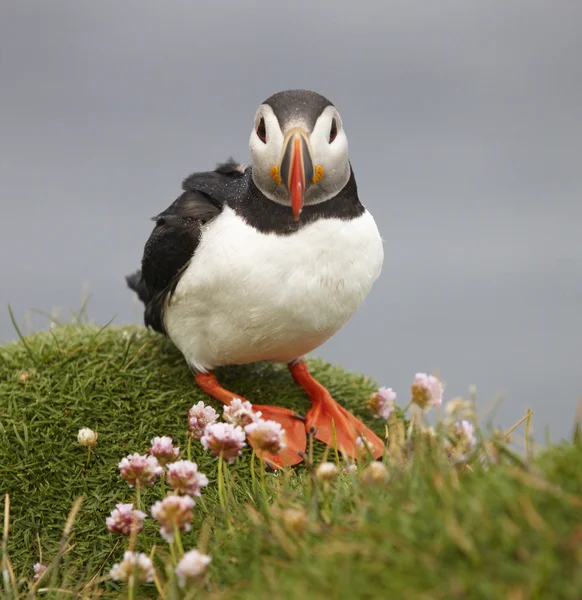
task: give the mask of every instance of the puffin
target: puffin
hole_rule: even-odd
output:
[[[311,375],[304,357],[332,337],[356,312],[380,275],[384,256],[382,239],[373,217],[359,199],[355,177],[348,154],[348,142],[341,117],[336,107],[324,96],[311,90],[296,89],[278,92],[266,99],[257,109],[250,138],[250,165],[240,164],[231,158],[211,171],[193,173],[183,181],[181,194],[167,209],[151,219],[156,223],[144,248],[141,269],[126,277],[127,284],[144,304],[144,325],[168,337],[183,355],[199,387],[211,397],[227,405],[240,395],[222,387],[213,372],[217,367],[267,361],[286,363],[294,381],[302,387],[312,405],[304,416],[284,407],[251,403],[262,419],[277,421],[285,431],[286,447],[279,455],[261,454],[272,469],[299,464],[305,457],[307,434],[355,459],[371,452],[376,459],[383,455],[384,445],[381,439],[343,406]]]

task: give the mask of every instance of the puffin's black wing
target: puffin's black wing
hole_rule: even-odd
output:
[[[245,172],[244,167],[232,160],[220,165],[214,172],[194,173],[184,180],[182,187],[184,191],[167,209],[152,219],[157,222],[145,246],[140,270],[126,277],[127,285],[135,291],[145,306],[144,319],[145,325],[161,333],[165,333],[163,322],[163,310],[167,296],[172,294],[182,274],[193,256],[200,239],[202,227],[220,214],[227,199],[234,191],[232,187],[240,182]]]

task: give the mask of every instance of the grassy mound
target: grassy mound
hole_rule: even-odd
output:
[[[187,411],[199,399],[218,408],[222,407],[199,390],[181,354],[160,336],[135,327],[97,329],[91,326],[64,326],[0,348],[0,492],[10,494],[12,501],[11,558],[16,566],[32,565],[39,558],[36,537],[39,533],[45,551],[51,553],[58,542],[65,518],[76,497],[82,494],[86,497],[80,516],[75,548],[70,559],[77,564],[103,562],[111,549],[111,538],[103,526],[106,513],[129,496],[127,486],[120,485],[117,462],[128,453],[145,453],[153,436],[169,435],[184,448],[187,438]],[[224,386],[254,402],[286,406],[304,414],[309,404],[302,390],[294,384],[285,366],[260,364],[217,370],[217,375]],[[341,402],[355,413],[369,418],[364,402],[373,388],[369,380],[314,359],[310,364],[314,374]],[[87,451],[78,444],[76,437],[80,427],[89,427],[99,432],[98,446],[89,468],[85,467]],[[197,444],[193,449],[193,460],[198,462],[202,471],[209,474],[216,470],[215,462]],[[247,475],[249,455],[248,451],[235,468]]]
[[[266,476],[267,506],[262,492],[251,485],[248,450],[229,470],[229,518],[224,517],[217,499],[217,462],[194,443],[191,456],[211,480],[195,510],[192,531],[183,535],[184,549],[198,547],[213,557],[208,574],[192,592],[215,598],[515,598],[580,598],[582,577],[582,446],[578,443],[555,446],[534,460],[524,461],[498,440],[482,441],[470,463],[452,466],[441,444],[432,439],[423,444],[416,440],[414,456],[386,460],[391,475],[387,484],[371,485],[360,472],[342,474],[331,484],[321,485],[310,469],[301,468],[289,473]],[[58,587],[83,591],[84,597],[118,597],[126,592],[117,583],[99,580],[123,554],[125,541],[107,532],[103,521],[117,502],[131,502],[135,495],[119,477],[117,462],[131,452],[145,453],[154,435],[170,435],[185,450],[187,436],[186,413],[199,400],[212,403],[196,386],[179,352],[161,338],[140,328],[97,328],[90,326],[65,326],[0,348],[0,493],[10,495],[11,505],[7,550],[16,575],[11,579],[30,578],[41,551],[46,564],[56,555],[67,514],[78,496],[84,498],[62,558]],[[302,390],[294,385],[286,368],[271,364],[218,370],[221,383],[252,401],[286,406],[304,413],[308,405]],[[312,371],[339,401],[381,433],[383,426],[369,418],[365,403],[375,383],[314,359]],[[147,553],[156,544],[156,561],[169,553],[155,522],[150,517],[136,547]],[[99,442],[88,466],[86,450],[77,443],[76,434],[82,426],[99,431]],[[142,501],[147,508],[162,495],[159,484],[143,490]],[[138,597],[159,597],[154,585],[141,586]],[[165,589],[166,598],[180,597],[172,585]],[[323,449],[316,443],[315,463]]]

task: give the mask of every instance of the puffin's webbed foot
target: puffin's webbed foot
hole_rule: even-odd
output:
[[[256,451],[260,456],[274,468],[294,465],[301,462],[306,449],[306,435],[304,419],[292,410],[286,408],[267,405],[257,405],[251,403],[254,412],[261,412],[263,420],[272,420],[279,423],[286,433],[286,448],[277,455]],[[245,401],[242,397],[223,388],[213,374],[203,374],[197,373],[195,377],[197,383],[206,394],[229,406],[235,397]]]
[[[359,436],[365,438],[375,458],[381,457],[384,451],[384,444],[378,436],[358,419],[335,401],[325,387],[312,377],[305,362],[301,360],[293,363],[289,363],[288,367],[295,381],[304,389],[313,405],[306,415],[306,429],[315,428],[315,438],[332,447],[337,443],[338,450],[356,459],[361,453],[362,449],[358,448],[356,441]],[[335,441],[332,424],[332,420],[335,428]]]

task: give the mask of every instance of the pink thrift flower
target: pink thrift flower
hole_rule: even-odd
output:
[[[163,501],[158,501],[152,506],[151,511],[152,516],[160,523],[160,532],[162,536],[167,542],[171,543],[174,538],[174,529],[176,526],[179,531],[190,531],[193,517],[192,509],[195,503],[193,499],[189,496],[168,495]]]
[[[393,388],[380,387],[377,392],[373,393],[368,401],[368,405],[375,418],[381,418],[387,420],[392,412],[394,411],[395,405],[396,393],[391,389]]]
[[[131,576],[134,572],[137,581],[144,583],[153,581],[154,573],[154,567],[150,558],[145,554],[126,551],[122,562],[114,564],[110,572],[112,579],[116,581],[127,582]]]
[[[118,465],[121,477],[127,481],[131,488],[138,482],[143,485],[150,485],[154,483],[156,479],[162,472],[162,467],[158,465],[158,460],[153,456],[140,455],[137,452],[122,459]]]
[[[271,420],[262,420],[260,419],[247,425],[244,429],[250,442],[252,442],[255,448],[271,454],[278,454],[285,448],[284,431],[279,423]]]
[[[176,567],[175,572],[178,577],[179,587],[184,588],[187,583],[201,576],[206,570],[208,565],[211,561],[211,557],[203,554],[195,549],[188,552],[186,552]]]
[[[477,439],[475,435],[475,429],[473,424],[467,420],[455,421],[453,428],[456,448],[458,452],[464,455],[472,451],[477,444]]]
[[[38,562],[33,566],[34,576],[34,581],[36,581],[40,579],[46,571],[48,567],[44,565],[39,562]]]
[[[113,533],[117,533],[128,537],[134,528],[137,534],[143,530],[143,521],[146,516],[142,511],[134,510],[132,503],[126,504],[118,503],[116,507],[106,519],[106,525],[109,531]]]
[[[241,453],[242,449],[245,445],[245,434],[243,430],[240,426],[235,426],[229,423],[215,423],[207,426],[204,436],[200,439],[204,448],[211,451],[214,456],[222,456],[223,460],[232,463]]]
[[[443,389],[442,384],[436,376],[421,373],[417,373],[411,386],[412,402],[418,405],[422,410],[426,410],[434,406],[442,405]]]
[[[230,405],[224,407],[223,412],[223,417],[225,421],[235,426],[239,426],[243,428],[257,420],[261,415],[260,411],[256,413],[253,411],[251,403],[234,397]]]
[[[188,416],[189,432],[191,437],[195,439],[200,439],[204,434],[207,425],[217,422],[218,415],[213,407],[207,406],[200,400],[197,404],[193,405],[189,411]]]
[[[172,438],[167,436],[157,437],[151,440],[151,446],[149,450],[150,454],[157,458],[159,464],[163,467],[168,463],[176,461],[179,457],[180,451],[178,447],[174,447]]]
[[[201,493],[201,488],[208,485],[208,477],[198,471],[198,465],[194,462],[186,460],[180,460],[168,466],[167,478],[168,484],[178,493],[193,496],[200,497]]]

